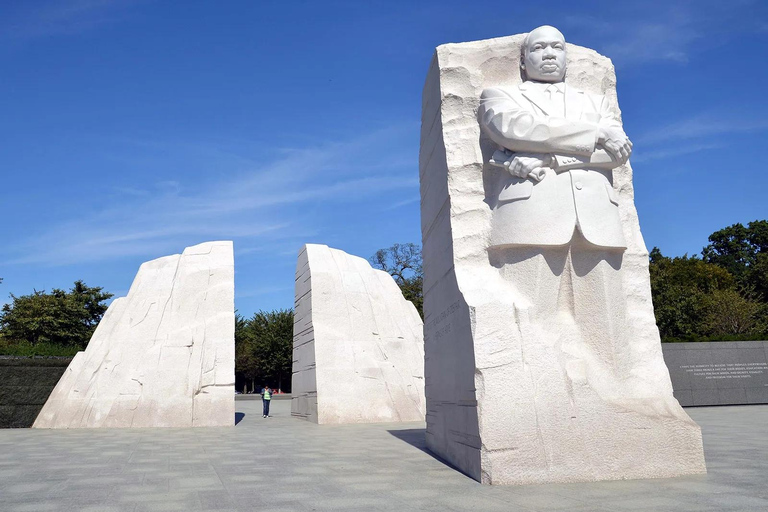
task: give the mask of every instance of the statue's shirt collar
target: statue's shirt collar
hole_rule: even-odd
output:
[[[549,90],[555,89],[559,92],[564,94],[566,86],[564,82],[558,82],[554,83],[542,82],[527,81],[522,83],[519,87],[521,91],[528,91],[532,90],[541,93],[543,93]]]

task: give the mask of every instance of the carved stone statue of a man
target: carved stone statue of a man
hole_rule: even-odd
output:
[[[577,226],[586,240],[596,246],[618,250],[626,249],[617,207],[618,201],[612,186],[612,169],[626,162],[633,146],[622,129],[621,122],[610,112],[606,97],[586,93],[565,84],[566,64],[566,46],[562,33],[554,27],[542,26],[531,31],[522,45],[521,66],[525,80],[520,86],[488,88],[482,93],[479,120],[484,132],[503,149],[494,155],[494,162],[508,170],[509,174],[501,185],[494,214],[491,246],[517,245],[560,246],[570,241]]]
[[[482,92],[478,115],[482,130],[499,146],[490,163],[505,169],[489,202],[493,207],[488,259],[518,292],[518,301],[528,312],[529,321],[552,343],[560,344],[577,358],[569,366],[568,372],[577,380],[594,371],[613,373],[620,364],[627,340],[622,336],[626,309],[621,276],[622,256],[627,246],[619,213],[618,196],[613,187],[612,169],[624,164],[631,154],[632,146],[606,97],[587,93],[565,84],[566,66],[566,46],[563,34],[552,26],[543,26],[530,31],[521,47],[521,67],[524,80],[520,85],[488,88]]]
[[[700,430],[675,400],[654,318],[646,249],[633,199],[632,172],[628,159],[633,147],[622,128],[615,91],[616,77],[611,60],[588,48],[566,43],[562,33],[547,25],[526,34],[438,46],[424,85],[420,158],[421,216],[424,268],[426,442],[429,449],[475,479],[488,484],[521,484],[678,476],[706,472]]]

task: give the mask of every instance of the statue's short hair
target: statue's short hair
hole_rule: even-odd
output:
[[[561,31],[555,27],[548,25],[543,25],[533,29],[527,33],[520,47],[520,65],[524,81],[528,75],[523,68],[526,48],[527,48],[530,41],[531,34],[538,30],[545,28],[552,29],[559,33],[565,42],[565,38]]]
[[[521,45],[521,56],[525,56],[524,55],[525,50],[529,44],[531,35],[538,30],[546,28],[551,29],[555,31],[560,34],[565,42],[565,38],[561,31],[555,27],[548,25],[543,25],[538,27],[537,27],[527,33]]]

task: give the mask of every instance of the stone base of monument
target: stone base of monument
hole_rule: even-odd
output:
[[[397,285],[388,273],[371,268],[367,260],[324,245],[307,244],[299,254],[296,273],[296,297],[294,333],[292,395],[291,416],[322,424],[419,421],[424,419],[425,402],[424,397],[422,321],[414,305],[405,299]]]
[[[127,296],[113,301],[97,328],[85,351],[77,353],[45,404],[34,424],[33,428],[162,427],[232,426],[235,420],[234,391],[234,264],[232,242],[210,242],[187,248],[183,253],[146,262],[140,268]]]
[[[487,484],[524,484],[669,477],[706,472],[700,429],[674,399],[669,374],[664,363],[651,300],[647,253],[633,200],[632,170],[628,163],[613,170],[611,190],[604,190],[604,200],[617,204],[627,250],[603,257],[594,247],[586,247],[577,229],[569,246],[551,253],[515,246],[492,248],[492,199],[503,170],[488,164],[498,146],[481,133],[477,115],[481,93],[485,88],[520,84],[520,50],[524,35],[438,47],[424,86],[420,165],[425,304],[425,354],[427,445],[433,452],[473,478]],[[568,44],[566,85],[609,100],[612,112],[620,119],[616,98],[614,69],[609,59],[589,49]],[[534,183],[518,201],[547,189]],[[542,215],[535,220],[541,225],[559,220]],[[598,271],[609,277],[590,281]]]

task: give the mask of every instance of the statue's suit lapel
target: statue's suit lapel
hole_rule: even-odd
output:
[[[520,93],[535,105],[546,115],[552,115],[551,113],[553,109],[550,101],[543,92],[538,88],[529,83],[525,82],[519,85]]]
[[[545,115],[554,116],[558,115],[558,109],[553,107],[552,103],[541,88],[532,85],[528,83],[524,82],[519,87],[521,94],[542,111]],[[565,95],[565,118],[575,120],[581,119],[584,109],[584,103],[586,99],[583,92],[565,85],[564,93]]]

